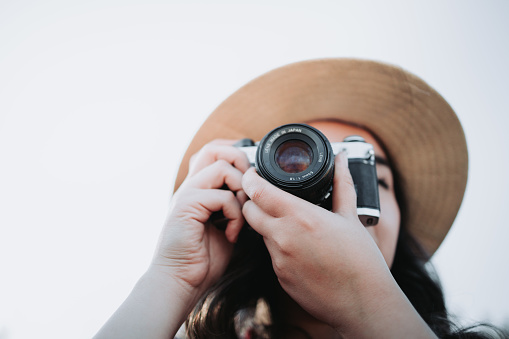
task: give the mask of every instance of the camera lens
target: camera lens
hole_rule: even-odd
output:
[[[302,124],[288,124],[276,128],[263,137],[258,146],[255,159],[256,170],[261,176],[274,185],[290,193],[316,204],[321,204],[330,192],[334,168],[334,156],[330,143],[320,131],[308,125]]]
[[[313,153],[311,149],[308,144],[302,141],[298,140],[290,140],[282,143],[277,149],[275,155],[275,160],[277,164],[284,172],[289,173],[297,173],[305,171],[309,167],[313,160]]]

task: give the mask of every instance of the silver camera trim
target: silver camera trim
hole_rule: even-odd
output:
[[[364,139],[358,137],[359,139],[352,140],[344,142],[339,142],[331,143],[331,145],[334,155],[338,154],[342,151],[346,151],[349,159],[364,159],[370,162],[375,160],[375,155],[373,147],[371,144],[364,142]]]
[[[255,165],[256,154],[259,142],[257,142],[256,141],[255,146],[245,146],[238,149],[242,150],[245,153],[251,166],[254,167]]]

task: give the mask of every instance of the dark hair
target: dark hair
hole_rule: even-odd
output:
[[[277,323],[273,316],[277,314],[275,310],[277,306],[274,301],[278,283],[277,278],[272,268],[270,256],[261,236],[260,236],[246,224],[240,234],[231,260],[224,274],[220,279],[199,301],[189,316],[186,322],[186,330],[188,338],[238,338],[237,333],[239,325],[235,326],[235,319],[241,312],[254,309],[260,298],[269,304],[272,324]],[[260,329],[268,335],[273,334],[273,325]]]

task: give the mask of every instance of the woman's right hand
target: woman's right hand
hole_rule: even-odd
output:
[[[244,223],[244,219],[241,211],[243,203],[247,200],[241,184],[243,174],[250,166],[245,154],[237,148],[230,146],[235,142],[222,140],[210,143],[190,159],[190,169],[187,177],[173,197],[169,213],[160,236],[159,242],[149,269],[139,280],[128,297],[97,334],[94,338],[173,338],[186,317],[203,294],[223,273],[230,260],[235,242]],[[212,213],[221,210],[229,221],[225,231],[220,231],[208,221]],[[230,190],[220,189],[226,184]]]
[[[241,207],[247,198],[242,189],[242,175],[250,166],[246,155],[238,149],[231,146],[234,141],[228,140],[217,140],[206,145],[191,158],[189,174],[172,198],[170,210],[160,237],[159,242],[150,269],[168,274],[169,278],[181,285],[184,292],[189,294],[190,304],[194,304],[201,296],[224,272],[232,254],[234,244],[244,223]],[[219,230],[210,223],[209,219],[212,213],[220,210],[229,220],[225,231]],[[228,186],[228,190],[221,189],[224,185]]]

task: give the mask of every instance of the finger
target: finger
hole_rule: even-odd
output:
[[[224,234],[229,242],[233,243],[237,242],[240,231],[244,225],[244,216],[242,213],[242,207],[233,193],[234,192],[222,190],[203,190],[203,194],[207,195],[207,203],[210,208],[211,213],[209,215],[209,219],[213,212],[223,211],[223,214],[228,221]],[[218,202],[214,203],[209,200],[212,196],[211,192],[217,195]]]
[[[344,216],[348,215],[357,214],[357,198],[354,183],[348,167],[348,160],[346,152],[340,152],[335,159],[335,170],[333,184],[332,211]]]
[[[245,220],[244,216],[242,213],[242,206],[239,201],[235,198],[232,193],[234,201],[229,201],[229,204],[223,206],[223,213],[226,218],[229,219],[227,226],[225,230],[225,235],[228,241],[232,243],[237,242],[238,237],[241,230],[244,224]]]
[[[209,143],[209,144],[222,145],[230,145],[230,146],[235,144],[238,140],[236,139],[215,139],[210,142]]]
[[[230,146],[234,145],[237,141],[238,140],[232,139],[215,139],[211,141],[207,144],[216,145],[221,145]],[[190,156],[190,164],[192,164],[195,160],[199,152],[198,152]]]
[[[242,212],[245,219],[250,226],[258,233],[264,237],[268,237],[271,230],[269,225],[271,220],[274,218],[268,214],[252,201],[248,199],[245,203],[242,208]]]
[[[229,220],[225,231],[225,235],[228,241],[232,243],[236,242],[241,229],[244,224],[245,219],[242,213],[242,209],[240,204],[233,193],[234,192],[222,190],[205,190],[203,191],[218,193],[219,201],[215,205],[211,202],[209,206],[214,208],[214,212],[221,210],[223,211],[223,215]]]
[[[206,189],[216,189],[221,188],[226,184],[231,191],[238,191],[242,189],[242,172],[224,160],[219,160],[204,168],[199,172],[193,176],[187,178],[185,184],[186,187]]]
[[[293,195],[278,188],[259,176],[253,168],[246,171],[242,179],[242,186],[245,192],[254,203],[260,207],[263,211],[272,216],[278,218],[286,215],[292,211],[294,211],[300,207],[305,201]]]
[[[249,199],[249,198],[246,193],[242,190],[236,192],[236,196],[242,207],[244,204],[244,203],[248,201]]]
[[[249,162],[245,153],[239,149],[235,147],[219,143],[224,141],[219,140],[218,143],[210,143],[206,145],[196,154],[190,158],[189,175],[191,176],[202,170],[204,168],[219,160],[224,160],[240,170],[243,174],[250,166]]]
[[[186,211],[192,213],[187,216],[192,218],[203,224],[204,224],[209,220],[212,213],[222,211],[225,217],[229,219],[225,235],[230,242],[235,242],[239,232],[243,225],[245,220],[242,211],[241,206],[239,202],[231,191],[216,189],[207,189],[203,190],[199,189],[194,191],[193,195],[189,197],[184,203],[187,207]]]

